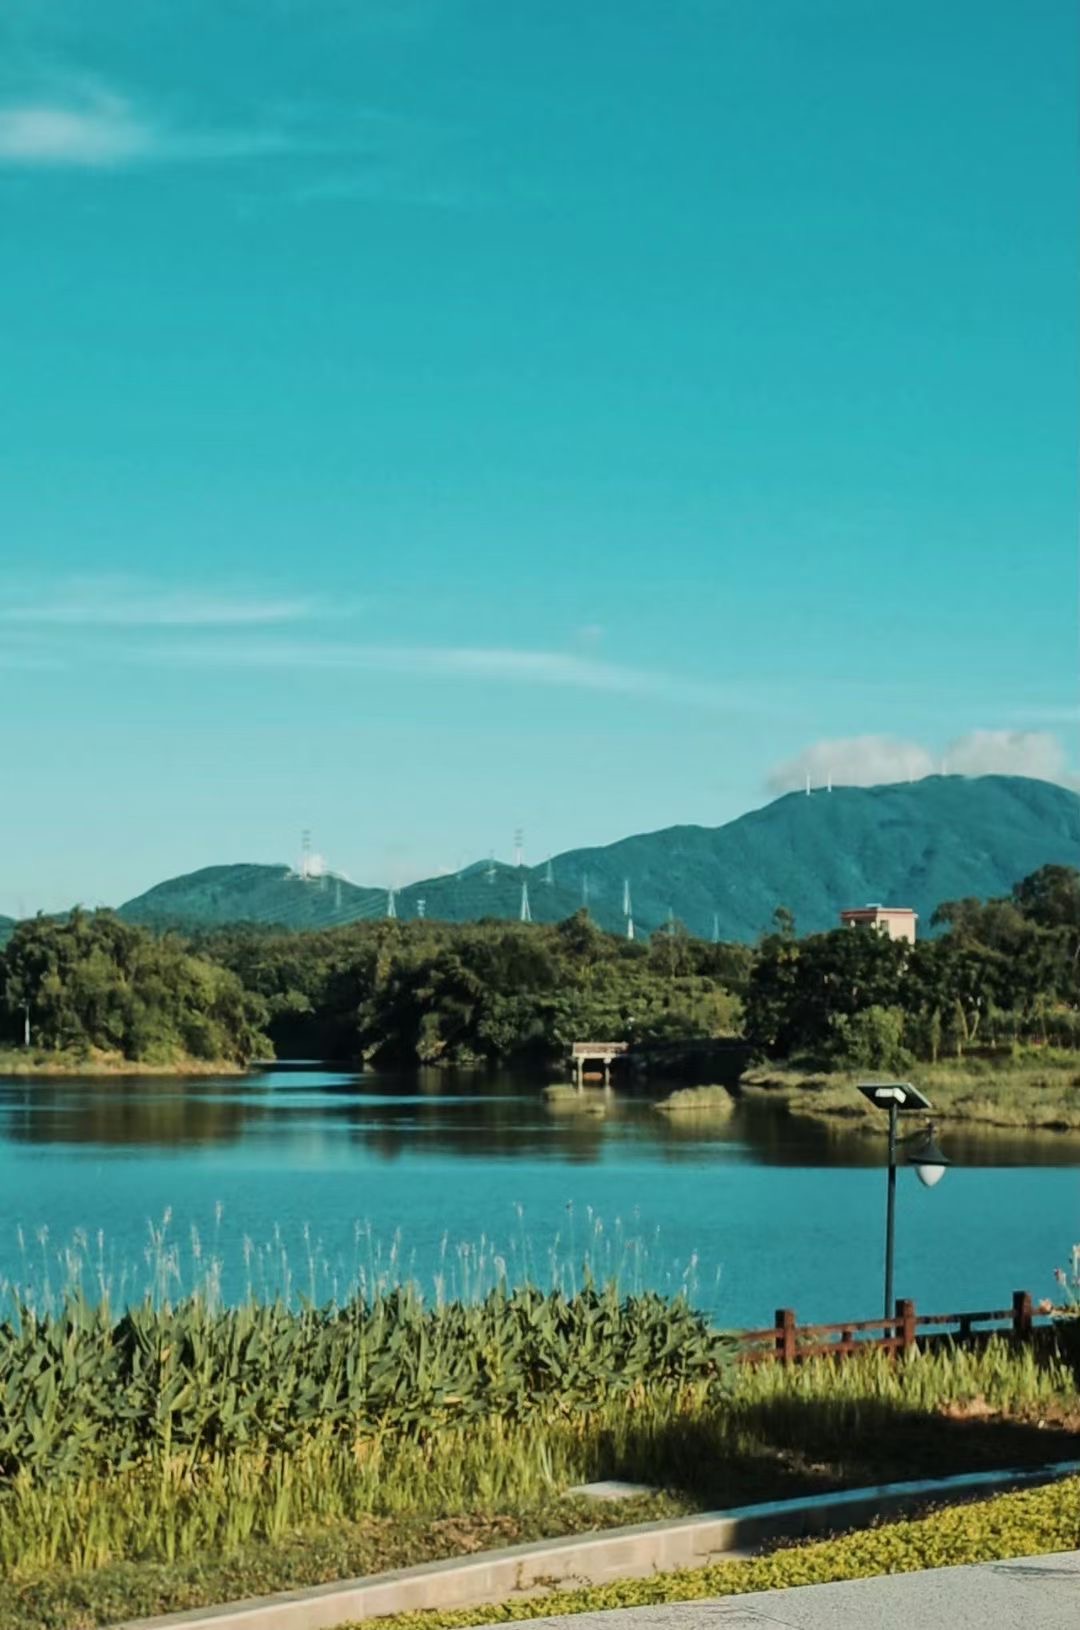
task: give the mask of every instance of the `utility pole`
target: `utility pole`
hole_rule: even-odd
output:
[[[520,917],[520,921],[524,923],[531,923],[532,921],[528,892],[527,882],[523,880],[521,890]]]

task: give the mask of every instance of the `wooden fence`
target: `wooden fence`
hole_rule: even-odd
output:
[[[893,1318],[800,1326],[792,1309],[777,1309],[774,1325],[768,1329],[738,1332],[739,1363],[781,1362],[790,1365],[814,1357],[843,1357],[873,1349],[901,1355],[946,1339],[973,1346],[996,1334],[1007,1334],[1020,1341],[1031,1342],[1036,1328],[1036,1315],[1030,1295],[1024,1291],[1016,1291],[1010,1309],[925,1315],[919,1314],[913,1300],[897,1300]]]

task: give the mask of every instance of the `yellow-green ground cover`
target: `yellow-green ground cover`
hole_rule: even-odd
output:
[[[517,1622],[554,1615],[693,1601],[753,1592],[1070,1550],[1080,1547],[1080,1479],[1074,1478],[1056,1484],[938,1510],[931,1514],[748,1559],[723,1562],[700,1568],[529,1598],[496,1606],[446,1613],[414,1613],[376,1621],[383,1630],[449,1630],[491,1623]]]

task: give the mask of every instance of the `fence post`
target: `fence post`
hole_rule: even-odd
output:
[[[778,1309],[775,1314],[776,1332],[776,1351],[778,1359],[786,1365],[794,1363],[796,1352],[796,1315],[792,1309]]]
[[[1014,1335],[1018,1340],[1030,1341],[1033,1333],[1033,1312],[1031,1296],[1027,1291],[1015,1291],[1013,1295],[1013,1317],[1012,1326]]]
[[[910,1299],[897,1299],[895,1306],[895,1333],[900,1343],[899,1351],[906,1356],[914,1350],[916,1342],[916,1303]]]

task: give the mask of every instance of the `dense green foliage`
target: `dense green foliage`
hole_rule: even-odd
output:
[[[1076,1047],[1080,1040],[1080,874],[1068,867],[1047,865],[1015,885],[1008,897],[984,902],[974,899],[946,902],[933,913],[939,936],[912,947],[869,930],[838,930],[797,940],[786,923],[759,945],[744,1002],[747,1034],[762,1051],[775,1056],[800,1056],[857,1067],[896,1069],[914,1057],[934,1062],[944,1053],[960,1057],[977,1046],[1031,1043]]]
[[[170,936],[159,937],[122,922],[113,913],[76,911],[64,920],[38,918],[18,924],[0,957],[0,1039],[21,1041],[24,1017],[28,1013],[35,1045],[77,1053],[95,1050],[150,1062],[181,1061],[188,1058],[244,1063],[268,1045],[259,1028],[264,1015],[262,1004],[246,992],[237,976],[217,962],[193,955],[183,942]]]
[[[604,847],[572,850],[531,869],[484,863],[412,884],[397,894],[398,917],[417,918],[422,900],[428,918],[458,923],[488,918],[518,920],[524,882],[535,922],[554,923],[571,915],[586,899],[595,922],[610,932],[623,931],[623,882],[630,884],[636,926],[644,935],[660,930],[672,914],[697,935],[750,943],[768,929],[778,902],[790,906],[803,932],[821,932],[836,924],[838,910],[876,899],[914,907],[926,923],[939,900],[1003,896],[1017,879],[1050,861],[1080,866],[1080,798],[1066,788],[1024,778],[994,776],[975,779],[934,777],[910,784],[789,795],[718,828],[681,826],[634,836]],[[120,908],[131,921],[202,928],[239,922],[307,929],[386,915],[386,893],[330,876],[304,882],[284,866],[217,866],[161,884]]]
[[[473,1064],[554,1061],[577,1039],[626,1039],[656,1051],[741,1035],[763,1056],[800,1059],[816,1068],[892,1069],[1008,1046],[1080,1046],[1080,873],[1054,864],[1023,878],[1003,899],[946,901],[933,913],[937,937],[910,946],[867,929],[839,929],[798,939],[790,911],[775,912],[775,929],[754,948],[693,939],[677,921],[645,943],[603,933],[583,909],[556,926],[488,921],[466,924],[378,920],[305,935],[243,926],[206,932],[190,940],[137,927],[105,912],[21,923],[0,956],[0,1041],[19,1042],[27,1003],[34,1046],[74,1052],[90,1049],[148,1062],[190,1059],[246,1060],[274,1049],[282,1056],[362,1058],[376,1064]]]
[[[682,1300],[669,1301],[650,1293],[621,1298],[614,1288],[587,1288],[572,1296],[526,1288],[493,1290],[480,1302],[426,1307],[412,1288],[398,1287],[336,1307],[292,1309],[281,1303],[224,1308],[197,1296],[174,1306],[143,1303],[114,1323],[107,1306],[71,1297],[59,1312],[39,1316],[24,1308],[15,1327],[0,1328],[0,1476],[69,1477],[127,1467],[151,1455],[194,1457],[250,1450],[293,1453],[314,1436],[336,1435],[347,1442],[390,1431],[424,1437],[445,1426],[497,1418],[505,1423],[580,1411],[649,1385],[723,1385],[730,1371],[731,1346]]]
[[[238,929],[221,931],[198,942],[203,953],[223,962],[267,1003],[269,1031],[280,1053],[298,1056],[362,1055],[378,1063],[460,1063],[554,1059],[581,1037],[661,1041],[730,1035],[739,1030],[739,993],[750,969],[749,949],[693,941],[678,926],[645,945],[602,934],[582,911],[556,927],[489,922],[460,926],[434,922],[377,922],[302,937]]]

